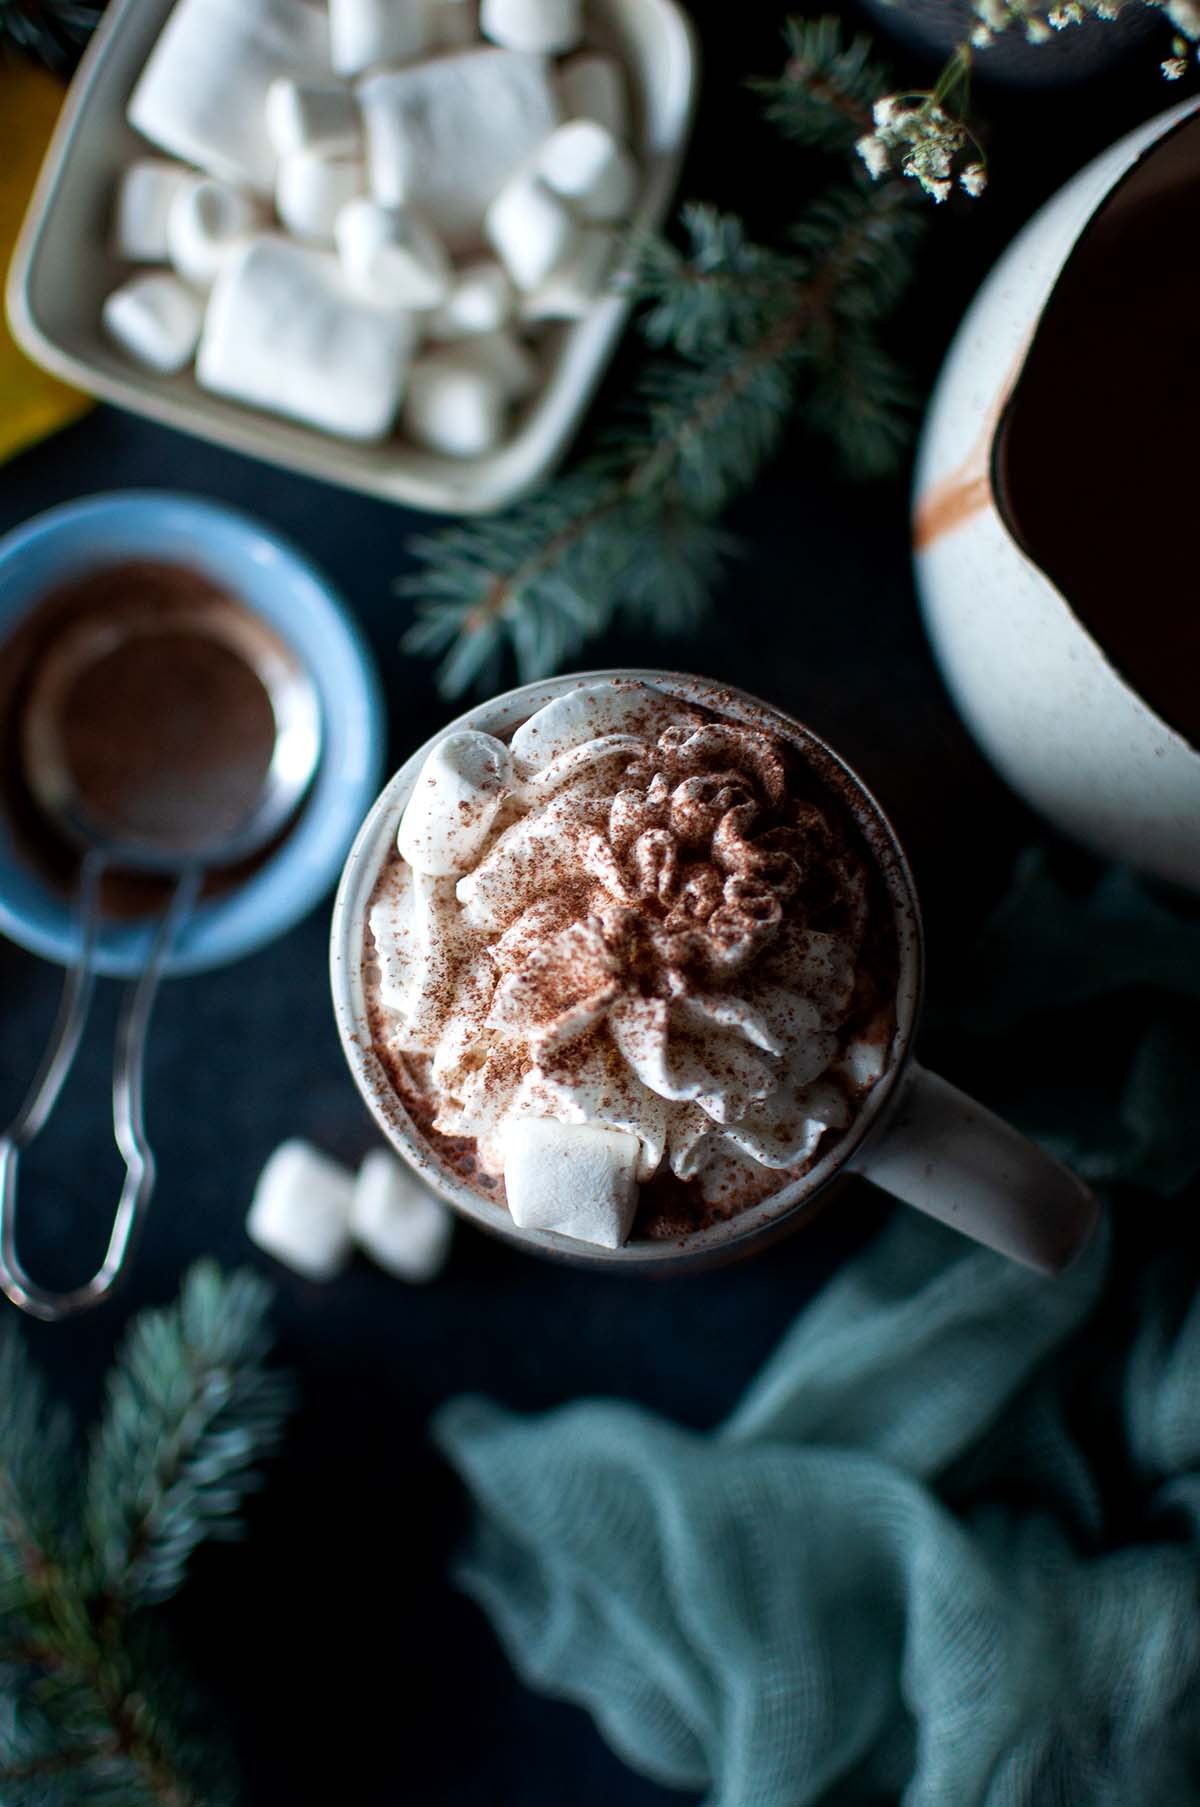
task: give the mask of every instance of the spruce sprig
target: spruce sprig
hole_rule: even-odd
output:
[[[508,657],[526,682],[570,661],[586,642],[618,621],[675,633],[694,625],[735,546],[717,518],[760,472],[797,409],[829,441],[840,466],[870,476],[895,468],[910,433],[913,402],[879,335],[910,279],[921,220],[903,180],[870,183],[853,154],[865,93],[880,91],[884,73],[868,60],[864,39],[845,42],[836,18],[790,24],[788,68],[770,88],[768,112],[794,135],[850,157],[852,166],[810,203],[777,245],[755,244],[735,217],[694,203],[680,212],[680,244],[652,235],[631,244],[623,280],[641,309],[638,325],[652,351],[630,400],[597,436],[595,450],[574,469],[501,516],[445,530],[412,543],[419,569],[397,587],[416,602],[416,619],[404,642],[409,650],[441,657],[440,686],[445,695],[498,686]]]
[[[35,57],[60,74],[69,73],[101,16],[103,5],[86,3],[82,0],[0,0],[0,54],[10,46]]]
[[[143,1611],[178,1590],[189,1554],[207,1537],[236,1534],[239,1511],[260,1459],[277,1446],[290,1396],[285,1380],[266,1370],[268,1288],[249,1273],[226,1278],[203,1262],[189,1273],[177,1304],[134,1320],[113,1371],[81,1487],[71,1467],[73,1433],[64,1415],[54,1409],[10,1328],[0,1339],[0,1802],[11,1807],[224,1807],[237,1797],[230,1764],[209,1732],[199,1740],[190,1726],[190,1698],[153,1615]]]

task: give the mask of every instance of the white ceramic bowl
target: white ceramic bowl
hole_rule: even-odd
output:
[[[1200,892],[1200,751],[1157,715],[1118,671],[1055,584],[1013,536],[998,485],[995,451],[1003,420],[1058,279],[1091,219],[1136,169],[1155,182],[1155,150],[1172,140],[1190,162],[1191,180],[1200,164],[1200,122],[1189,124],[1200,105],[1194,97],[1141,126],[1080,171],[1022,230],[994,268],[963,320],[936,386],[923,434],[914,487],[916,575],[924,618],[944,679],[967,726],[1000,773],[1025,800],[1064,832],[1095,852]]]
[[[549,354],[549,377],[499,451],[477,460],[455,460],[419,450],[396,438],[368,446],[327,437],[312,429],[239,406],[202,390],[190,372],[166,377],[139,370],[101,331],[102,300],[129,272],[112,251],[109,232],[114,187],[122,166],[149,148],[125,121],[126,103],[173,0],[113,0],[69,92],[16,247],[8,278],[7,307],[14,335],[31,357],[65,379],[112,402],[243,452],[392,501],[444,513],[484,513],[501,507],[545,478],[565,453],[626,322],[630,304],[618,295],[604,295],[584,319],[558,331]],[[696,48],[690,24],[674,0],[591,0],[589,42],[619,54],[634,92],[635,143],[644,181],[634,224],[648,229],[661,224],[673,195],[689,130],[696,88]]]

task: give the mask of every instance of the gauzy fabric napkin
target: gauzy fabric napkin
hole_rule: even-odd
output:
[[[1065,1278],[1044,1281],[906,1210],[807,1308],[730,1420],[711,1435],[690,1433],[629,1405],[590,1401],[526,1419],[474,1398],[444,1407],[434,1433],[476,1499],[477,1529],[459,1579],[487,1610],[518,1671],[532,1686],[581,1703],[628,1763],[662,1782],[702,1792],[712,1807],[902,1802],[908,1807],[1182,1807],[1200,1799],[1200,1265],[1176,1206],[1123,1192],[1115,1205],[1117,1259],[1106,1229]],[[1041,1046],[1083,1025],[1110,1081],[1110,1097],[1082,1085],[1055,1130],[1059,1148],[1097,1176],[1175,1191],[1200,1169],[1200,926],[1115,872],[1084,893],[1068,891],[1034,858],[989,928],[972,981],[972,1019],[991,1036],[1035,1010]],[[1088,1014],[1105,999],[1108,1043]],[[1030,1097],[1027,1119],[1045,1115],[1046,1098]]]

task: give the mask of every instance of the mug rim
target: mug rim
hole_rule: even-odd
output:
[[[385,784],[357,834],[339,881],[331,919],[330,978],[337,1031],[356,1085],[387,1142],[447,1204],[485,1230],[518,1247],[572,1265],[648,1272],[712,1264],[781,1236],[854,1162],[854,1157],[885,1116],[910,1061],[923,992],[924,948],[919,905],[909,863],[892,823],[863,779],[828,743],[794,716],[745,690],[697,675],[653,668],[608,668],[568,673],[515,687],[461,713],[418,747]],[[555,1232],[519,1228],[501,1203],[486,1199],[443,1161],[414,1124],[374,1048],[366,1011],[363,976],[366,909],[384,862],[393,848],[400,817],[426,757],[447,735],[467,728],[506,735],[543,704],[585,683],[637,681],[760,727],[764,716],[809,759],[846,808],[874,860],[892,909],[898,956],[894,1027],[886,1068],[835,1145],[800,1176],[733,1216],[677,1239],[629,1241],[612,1250]]]

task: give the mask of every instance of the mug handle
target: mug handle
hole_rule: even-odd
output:
[[[848,1165],[909,1205],[1044,1275],[1058,1274],[1083,1250],[1099,1220],[1099,1200],[1082,1181],[1003,1120],[913,1060],[902,1080],[898,1097],[880,1127]]]

